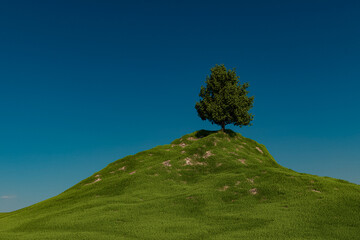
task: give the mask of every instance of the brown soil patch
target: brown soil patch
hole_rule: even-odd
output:
[[[136,173],[136,169],[135,171],[129,173],[129,175],[132,175]]]
[[[258,191],[256,188],[253,188],[249,190],[250,194],[255,195],[259,192]]]
[[[96,177],[98,178],[96,179],[91,183],[88,183],[84,185],[89,185],[93,184],[102,180],[100,177]],[[95,175],[98,176],[100,175]]]
[[[164,161],[162,164],[166,167],[171,167],[170,160],[166,160],[168,161]]]
[[[313,192],[320,193],[322,192],[315,189],[310,190]]]
[[[185,160],[185,164],[183,166],[189,165],[193,166],[191,165],[207,165],[207,163],[205,162],[196,162],[191,159],[191,158],[188,157],[183,160]]]
[[[189,137],[188,139],[187,137],[187,140],[192,141],[197,141],[198,139],[193,137]]]
[[[195,165],[202,165],[203,166],[208,164],[205,162],[195,162]]]
[[[98,178],[100,177],[100,176],[99,174],[94,177]]]
[[[187,152],[183,150],[182,152],[181,150],[181,154],[185,154]]]
[[[126,167],[127,166],[123,166],[123,167],[118,169],[118,171],[125,171]]]
[[[183,165],[193,165],[191,158],[188,157],[183,160],[185,160],[185,164]]]
[[[240,144],[247,145],[247,143],[243,142]]]
[[[257,150],[262,154],[263,154],[263,151],[258,147],[256,147]]]
[[[225,191],[230,187],[226,185],[220,189],[218,190],[221,191]]]
[[[246,180],[252,184],[254,184],[254,179],[253,178],[249,178]]]
[[[185,148],[187,145],[184,143],[180,143],[179,146],[183,148]]]
[[[147,155],[152,156],[154,155],[150,153],[150,154]]]
[[[93,183],[94,183],[98,182],[102,180],[101,178],[97,178]]]
[[[203,157],[205,159],[209,157],[214,155],[215,154],[211,153],[211,151],[206,151],[206,152]]]
[[[246,159],[238,159],[238,161],[245,165],[248,165],[246,163]]]

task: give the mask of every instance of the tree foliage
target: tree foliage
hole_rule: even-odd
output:
[[[199,116],[203,120],[208,120],[213,124],[220,125],[223,131],[225,130],[225,126],[229,124],[233,124],[240,127],[250,125],[253,119],[253,115],[249,111],[253,106],[254,97],[247,97],[249,84],[245,83],[241,84],[239,80],[239,76],[237,76],[235,70],[227,70],[224,65],[217,65],[211,69],[211,74],[206,79],[206,87],[202,86],[199,94],[200,100],[195,106]]]

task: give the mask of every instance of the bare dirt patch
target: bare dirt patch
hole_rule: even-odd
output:
[[[246,180],[252,184],[254,184],[254,179],[253,178],[249,178]]]
[[[249,190],[250,194],[255,195],[259,192],[258,191],[257,188],[253,188]]]
[[[187,152],[183,150],[182,152],[181,150],[181,154],[185,154]]]
[[[214,155],[214,154],[210,152],[212,151],[206,151],[206,152],[203,156],[204,160],[205,159],[209,157]]]
[[[93,184],[102,180],[99,176],[101,175],[97,175],[94,177],[97,177],[93,182],[85,184],[85,185],[89,185]]]
[[[129,173],[129,175],[132,175],[136,173],[136,169],[135,171]]]
[[[193,165],[192,160],[192,159],[188,157],[183,160],[185,160],[185,164],[183,165]]]
[[[205,162],[195,162],[195,165],[199,165],[206,166],[208,164]]]
[[[237,160],[243,164],[244,165],[248,165],[246,163],[246,159],[239,159]]]
[[[166,167],[171,167],[170,161],[172,160],[166,160],[168,161],[164,161],[162,164]]]
[[[183,160],[185,160],[185,164],[182,166],[192,165],[190,166],[197,165],[207,165],[207,163],[205,162],[200,162],[194,161],[190,158],[188,157]]]
[[[118,171],[125,171],[126,167],[127,166],[124,166],[120,168],[119,167]]]
[[[193,137],[189,137],[188,139],[187,137],[187,140],[192,141],[197,141],[198,139]]]
[[[226,185],[224,186],[223,187],[218,190],[220,191],[225,191],[230,187]]]
[[[311,190],[312,192],[321,193],[321,191],[314,189]]]
[[[262,154],[263,154],[263,151],[258,147],[256,147],[257,150]]]
[[[180,147],[184,148],[188,145],[186,144],[182,142],[182,143],[179,144]]]

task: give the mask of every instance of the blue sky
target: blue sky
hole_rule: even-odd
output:
[[[253,126],[244,128],[228,127],[265,145],[280,164],[296,171],[343,179],[360,184],[360,153],[358,149],[360,141],[360,97],[358,93],[360,86],[360,21],[358,1],[120,1],[2,1],[0,12],[0,106],[0,212],[15,210],[49,198],[58,194],[119,158],[159,145],[166,144],[183,135],[201,129],[215,130],[219,127],[203,121],[197,115],[194,105],[211,67],[222,63],[229,68],[235,68],[242,81],[250,82],[249,93],[255,97]]]

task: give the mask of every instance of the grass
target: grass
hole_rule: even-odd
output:
[[[154,148],[116,161],[56,197],[14,212],[0,214],[0,239],[22,240],[61,239],[164,239],[168,240],[175,239],[252,239],[356,239],[360,234],[360,186],[342,180],[299,173],[278,165],[263,145],[231,131],[226,133],[201,130],[184,136],[168,145],[158,146]]]

